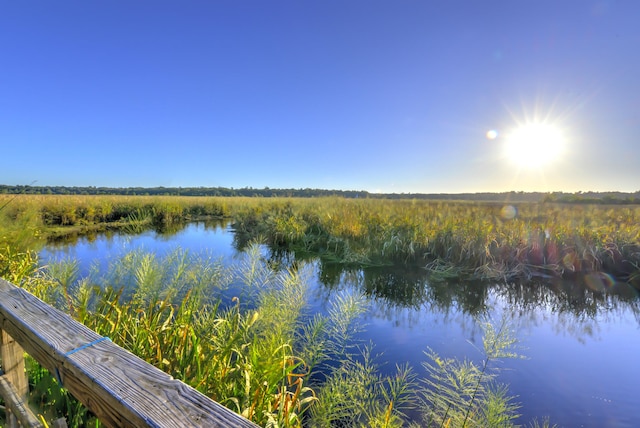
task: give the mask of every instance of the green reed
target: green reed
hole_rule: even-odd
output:
[[[272,248],[292,250],[300,255],[319,256],[325,261],[357,266],[396,264],[419,264],[428,267],[436,276],[481,279],[529,279],[533,277],[565,276],[585,272],[603,272],[640,286],[640,206],[568,205],[545,203],[510,204],[403,200],[320,198],[243,198],[187,197],[0,195],[0,203],[7,204],[2,214],[7,225],[36,224],[42,235],[48,236],[116,228],[137,232],[149,226],[166,231],[192,219],[225,217],[233,220],[239,247],[261,236]]]
[[[261,425],[301,426],[304,414],[317,399],[309,385],[311,368],[306,363],[303,354],[320,363],[328,358],[323,349],[306,348],[307,338],[302,333],[308,270],[303,266],[297,269],[274,273],[261,261],[259,248],[255,244],[247,253],[245,260],[232,270],[223,268],[219,261],[178,250],[160,259],[150,253],[132,252],[111,263],[106,272],[101,272],[96,267],[89,277],[79,278],[76,261],[64,261],[49,267],[47,276],[40,277],[46,287],[27,287],[35,294],[73,315],[85,325],[166,372]],[[224,308],[219,297],[230,281],[242,281],[249,290],[245,303],[235,296]],[[323,322],[330,332],[347,330],[342,311],[336,309],[336,314]],[[345,299],[344,307],[355,313],[361,313],[351,308],[357,301]],[[333,327],[334,320],[340,315],[341,327]],[[40,376],[37,384],[51,389]],[[50,406],[46,413],[51,414],[55,409],[55,403]]]
[[[507,387],[494,383],[498,372],[490,365],[496,361],[505,358],[521,358],[515,348],[516,342],[515,335],[507,326],[508,320],[504,317],[497,328],[491,322],[485,321],[483,325],[484,334],[483,341],[484,358],[480,365],[468,360],[443,359],[431,350],[427,353],[429,360],[423,364],[428,374],[424,381],[427,387],[422,391],[423,419],[426,426],[485,427],[501,427],[514,426],[514,420],[518,417],[517,410],[519,406],[513,402],[513,398],[509,396]]]
[[[216,218],[227,217],[231,215],[229,200],[233,200],[233,206],[244,205],[243,198],[178,197],[158,196],[113,196],[29,195],[0,195],[0,206],[5,206],[5,216],[12,222],[29,213],[40,226],[47,236],[61,236],[73,233],[82,233],[92,230],[101,230],[117,228],[139,231],[150,226],[162,230],[189,221],[205,218]]]
[[[363,427],[398,427],[411,425],[409,414],[422,413],[430,426],[513,426],[516,408],[505,387],[493,386],[496,373],[490,366],[496,359],[512,356],[513,339],[505,325],[495,328],[490,324],[485,325],[485,359],[481,365],[442,359],[433,352],[428,353],[427,377],[420,379],[417,370],[407,365],[398,367],[392,375],[382,375],[371,345],[364,346],[354,340],[366,303],[363,295],[341,292],[332,298],[326,315],[309,316],[305,311],[309,270],[306,266],[275,272],[269,268],[257,245],[251,245],[239,265],[228,269],[211,257],[192,255],[179,249],[160,259],[138,251],[132,252],[111,263],[105,272],[95,268],[87,277],[78,277],[78,262],[67,260],[51,265],[23,285],[32,292],[69,313],[92,329],[226,406],[263,426],[296,427],[358,426]],[[49,421],[63,415],[72,426],[82,426],[95,419],[35,363],[30,362],[30,379],[33,399]],[[248,289],[242,300],[236,296],[227,301],[220,296],[230,283],[239,281]],[[142,273],[138,270],[140,263],[146,263]],[[464,377],[464,390],[458,389]]]
[[[235,214],[235,225],[239,242],[260,235],[274,248],[286,248],[297,253],[311,253],[325,260],[350,265],[423,264],[437,276],[482,279],[503,279],[562,276],[585,272],[603,272],[634,283],[640,276],[640,207],[566,206],[547,204],[518,204],[513,218],[506,214],[502,204],[392,200],[350,200],[329,198],[312,200],[291,200],[250,207]]]
[[[392,427],[409,425],[409,412],[423,413],[426,423],[441,426],[512,426],[517,407],[502,386],[495,386],[495,372],[490,370],[493,360],[507,356],[503,351],[514,343],[487,325],[484,361],[480,366],[467,361],[444,360],[431,351],[424,366],[428,375],[422,380],[413,368],[401,365],[393,375],[381,375],[371,348],[353,341],[366,300],[359,294],[337,294],[330,305],[326,316],[305,314],[308,269],[302,263],[289,270],[275,271],[262,259],[259,246],[250,244],[243,259],[233,269],[226,269],[215,259],[178,250],[162,258],[145,252],[132,252],[111,263],[105,272],[96,266],[88,276],[79,278],[77,261],[65,261],[40,270],[34,252],[8,244],[2,254],[3,275],[46,301],[66,311],[92,329],[223,404],[263,426],[369,426]],[[479,263],[493,263],[493,251],[517,248],[537,236],[532,230],[533,218],[542,216],[538,207],[521,208],[521,218],[513,221],[482,219],[480,213],[494,208],[465,204],[424,204],[411,201],[393,202],[326,200],[238,201],[234,209],[238,231],[245,234],[265,233],[271,244],[297,246],[329,256],[338,255],[350,263],[375,262],[379,260],[412,261],[431,258],[435,251],[444,251],[441,264],[460,263],[467,269]],[[81,426],[92,417],[35,365],[29,370],[34,395],[39,397],[46,417],[65,416],[73,426]],[[615,235],[617,240],[633,238],[634,228],[625,226],[636,213],[626,212],[617,226],[630,236]],[[223,297],[229,283],[243,284],[240,295]],[[591,221],[573,219],[573,226],[594,234]],[[10,218],[27,218],[28,209],[8,213]],[[562,212],[552,212],[558,233],[563,230],[558,218]],[[30,216],[34,234],[44,225]],[[51,402],[42,404],[44,395],[52,397]],[[100,204],[106,204],[106,199],[95,199]],[[278,233],[270,236],[273,226]]]

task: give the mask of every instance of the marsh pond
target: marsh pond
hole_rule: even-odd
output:
[[[443,357],[482,361],[482,332],[480,320],[506,320],[517,335],[519,351],[525,358],[499,360],[498,380],[506,385],[520,407],[518,423],[525,425],[535,418],[549,417],[551,423],[568,427],[640,427],[640,414],[637,410],[640,388],[640,300],[636,289],[605,276],[596,279],[580,278],[570,281],[557,279],[523,284],[509,283],[459,283],[430,279],[425,270],[418,266],[381,267],[349,270],[310,258],[303,263],[309,274],[305,309],[310,315],[326,312],[329,298],[336,293],[362,293],[366,300],[366,309],[359,320],[363,327],[351,339],[366,344],[370,343],[382,371],[394,371],[397,365],[410,364],[422,377],[426,350],[433,350]],[[143,250],[161,257],[179,248],[191,254],[204,254],[217,259],[226,266],[232,266],[243,256],[231,225],[225,222],[203,223],[190,223],[171,234],[150,231],[130,235],[118,233],[104,234],[48,245],[39,253],[43,264],[69,259],[77,259],[81,275],[86,275],[133,250]],[[292,255],[275,253],[262,246],[261,256],[275,269],[285,269],[295,261]],[[227,301],[243,291],[231,284],[220,297]]]

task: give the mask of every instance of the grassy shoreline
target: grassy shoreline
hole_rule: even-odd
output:
[[[183,197],[179,196],[90,196],[0,195],[0,206],[11,200],[2,214],[5,222],[16,224],[27,223],[39,229],[42,237],[55,238],[70,234],[94,233],[106,230],[123,230],[135,233],[152,227],[159,231],[169,231],[196,219],[225,218],[232,222],[240,245],[258,238],[265,240],[274,250],[287,250],[302,256],[319,257],[325,261],[352,266],[368,266],[400,264],[425,266],[435,276],[487,280],[505,280],[560,277],[593,273],[606,283],[604,275],[628,282],[640,289],[640,206],[568,205],[548,203],[526,203],[514,204],[409,200],[318,198]]]
[[[328,201],[291,201],[269,211],[258,208],[238,213],[234,224],[237,234],[248,240],[262,235],[274,249],[280,248],[317,255],[322,259],[353,265],[400,264],[424,266],[436,276],[444,278],[464,278],[478,280],[524,280],[592,274],[603,283],[611,277],[640,286],[640,209],[636,207],[574,206],[534,203],[512,205],[491,203],[402,201],[371,201],[335,200]]]
[[[371,346],[353,340],[355,332],[360,331],[359,316],[365,311],[365,298],[357,292],[338,293],[331,298],[326,315],[316,315],[310,318],[305,314],[309,270],[304,265],[276,272],[262,256],[259,245],[250,245],[236,266],[227,268],[209,258],[192,257],[180,250],[161,257],[142,251],[134,251],[124,255],[102,271],[94,271],[87,277],[78,276],[78,261],[64,261],[14,280],[36,296],[65,312],[95,331],[238,413],[265,427],[421,427],[409,412],[429,426],[464,425],[470,427],[512,427],[517,416],[517,406],[505,387],[496,385],[495,359],[511,356],[495,351],[513,349],[515,339],[505,325],[483,324],[490,346],[485,346],[485,355],[480,363],[439,358],[432,350],[426,354],[422,370],[408,365],[398,366],[394,373],[382,375]],[[46,421],[65,416],[71,426],[100,426],[93,416],[57,384],[53,376],[29,359],[31,397]],[[237,280],[243,284],[245,290],[225,305],[220,300],[221,292]],[[26,262],[35,269],[36,260],[25,253]],[[464,377],[464,385],[446,381]],[[449,397],[455,397],[455,407],[447,407]]]
[[[298,199],[146,197],[64,197],[20,196],[0,210],[0,274],[74,316],[93,329],[234,410],[265,426],[328,427],[337,425],[394,427],[418,425],[407,417],[408,410],[416,409],[428,426],[514,426],[516,408],[505,387],[493,388],[494,372],[485,370],[500,356],[516,342],[501,336],[504,325],[485,325],[491,343],[481,364],[445,359],[428,352],[423,367],[429,375],[424,379],[410,367],[398,367],[396,374],[381,376],[369,349],[348,342],[363,306],[359,295],[339,295],[327,316],[303,317],[305,286],[304,265],[276,274],[259,255],[258,247],[249,243],[243,260],[231,275],[252,291],[224,308],[214,295],[228,283],[229,275],[208,260],[193,260],[178,252],[161,259],[150,253],[126,254],[98,276],[79,278],[73,261],[39,270],[34,251],[34,239],[41,242],[57,230],[84,230],[116,226],[135,231],[137,227],[168,228],[202,216],[218,215],[231,220],[241,241],[260,236],[274,248],[305,252],[354,266],[370,263],[423,264],[442,278],[467,274],[479,277],[505,277],[509,269],[547,269],[551,242],[557,246],[555,275],[579,266],[587,272],[621,271],[616,256],[637,268],[640,210],[632,208],[572,207],[544,204],[516,205],[413,201],[347,200],[338,198]],[[81,426],[91,417],[56,385],[51,376],[32,364],[30,376],[43,401],[58,393],[55,399],[42,403],[51,417],[61,412]],[[465,375],[464,384],[448,384],[446,380]],[[637,277],[636,270],[627,270],[629,283]],[[322,369],[321,382],[312,375]]]

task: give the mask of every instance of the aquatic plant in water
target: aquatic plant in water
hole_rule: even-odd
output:
[[[421,391],[423,420],[426,426],[440,427],[444,426],[459,427],[505,427],[514,426],[514,420],[518,417],[517,410],[519,406],[513,402],[513,397],[509,397],[507,386],[495,383],[497,372],[491,364],[502,358],[521,358],[515,348],[517,341],[513,332],[508,326],[508,319],[504,317],[496,328],[490,320],[482,322],[484,359],[479,365],[468,359],[461,360],[442,358],[432,350],[426,352],[428,359],[423,365],[429,375],[423,381],[426,387]]]
[[[79,278],[77,262],[67,260],[35,275],[36,257],[26,258],[29,279],[18,280],[33,293],[68,312],[91,328],[170,374],[263,426],[295,427],[356,426],[395,427],[411,425],[410,418],[418,411],[423,414],[425,423],[435,426],[512,426],[517,408],[503,386],[497,386],[491,365],[496,359],[511,356],[510,348],[514,343],[502,324],[497,330],[487,323],[485,331],[485,359],[480,366],[468,361],[443,359],[433,352],[428,352],[427,377],[422,381],[414,368],[400,365],[392,375],[382,375],[372,348],[354,341],[359,319],[366,306],[365,298],[356,292],[335,295],[325,315],[308,316],[305,312],[309,269],[302,264],[290,269],[273,272],[263,258],[260,246],[254,243],[231,271],[212,258],[177,250],[162,258],[148,253],[134,251],[111,263],[105,272],[96,266],[88,276]],[[56,386],[55,380],[33,364],[29,373],[37,397],[43,388],[56,402],[44,403],[42,412],[50,418],[65,416],[73,426],[81,426],[91,417],[75,401]],[[223,304],[224,291],[233,281],[243,284],[242,292]]]

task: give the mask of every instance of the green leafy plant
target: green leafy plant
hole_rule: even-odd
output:
[[[506,386],[494,383],[498,372],[490,365],[503,358],[521,358],[515,348],[517,342],[513,331],[509,329],[507,318],[503,318],[497,329],[489,320],[482,323],[484,332],[483,341],[484,357],[480,365],[466,359],[462,360],[442,358],[431,349],[426,353],[428,360],[422,364],[429,374],[423,381],[426,387],[421,391],[422,401],[423,419],[426,426],[433,427],[507,427],[514,426],[514,421],[518,416],[517,412],[518,406],[508,394]]]

